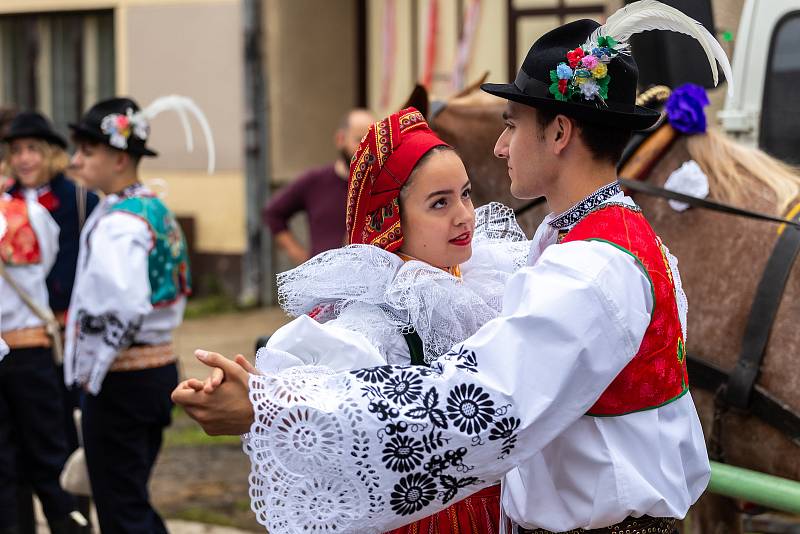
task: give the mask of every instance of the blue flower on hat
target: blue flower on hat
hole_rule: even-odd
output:
[[[675,129],[685,134],[705,133],[707,127],[706,115],[703,108],[709,104],[709,100],[704,88],[696,84],[688,83],[674,89],[666,103],[666,112],[670,125]]]
[[[559,79],[566,80],[572,78],[573,74],[573,70],[567,64],[562,62],[563,63],[558,64],[557,69],[557,75]]]

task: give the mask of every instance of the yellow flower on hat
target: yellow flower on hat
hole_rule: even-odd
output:
[[[598,65],[591,71],[594,78],[599,79],[605,77],[607,74],[607,68],[606,64],[602,63],[598,63]]]

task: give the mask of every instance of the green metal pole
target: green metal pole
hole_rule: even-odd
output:
[[[744,500],[770,508],[786,512],[800,514],[800,482],[769,475],[746,469],[711,461],[711,479],[707,491],[733,498]]]

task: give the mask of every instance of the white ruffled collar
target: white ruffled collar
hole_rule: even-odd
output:
[[[348,306],[357,303],[373,305],[380,308],[396,333],[416,332],[422,339],[426,360],[430,361],[471,335],[482,325],[499,314],[506,279],[518,268],[524,265],[529,245],[510,208],[498,203],[492,203],[477,209],[472,258],[462,266],[462,279],[457,278],[446,271],[417,260],[405,261],[395,254],[371,245],[352,245],[321,253],[298,267],[277,276],[279,303],[288,314],[295,316],[316,312],[315,318],[324,321],[335,317]]]

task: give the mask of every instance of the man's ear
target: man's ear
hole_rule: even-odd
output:
[[[132,162],[132,159],[129,153],[122,151],[114,150],[115,156],[113,161],[114,163],[114,168],[115,172],[120,173],[124,172]]]
[[[553,148],[555,155],[560,155],[567,147],[573,138],[577,133],[574,121],[564,115],[557,115],[552,124],[553,130]]]

